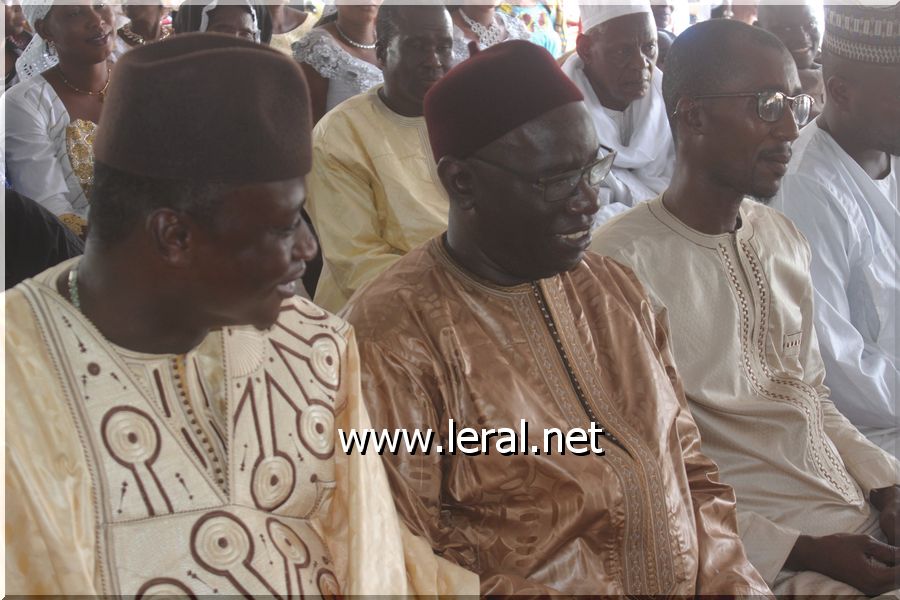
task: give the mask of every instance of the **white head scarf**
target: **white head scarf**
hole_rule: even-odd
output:
[[[598,25],[615,18],[631,14],[644,13],[652,14],[651,9],[650,2],[646,0],[628,0],[624,2],[588,4],[582,4],[579,6],[582,22],[582,31],[587,32]]]
[[[35,31],[34,35],[20,57],[16,60],[16,70],[21,83],[57,65],[59,61],[55,51],[51,51],[49,45],[37,32],[35,25],[37,21],[46,17],[52,7],[51,0],[23,0],[22,9],[28,22]]]

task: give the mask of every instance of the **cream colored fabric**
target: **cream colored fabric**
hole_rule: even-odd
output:
[[[412,249],[446,229],[448,206],[447,195],[440,182],[430,148],[424,118],[401,117],[386,107],[377,95],[380,85],[365,94],[349,99],[327,114],[316,126],[313,133],[313,169],[307,178],[308,192],[307,208],[320,241],[324,265],[315,296],[316,303],[330,311],[339,311],[355,291]]]
[[[815,334],[808,245],[791,222],[778,212],[746,199],[741,210],[741,226],[736,233],[712,236],[693,231],[674,217],[657,198],[612,220],[596,233],[592,249],[632,267],[656,305],[667,308],[671,326],[673,351],[695,419],[702,433],[704,450],[720,467],[723,481],[733,486],[737,495],[740,532],[751,561],[771,586],[799,534],[862,533],[871,529],[877,515],[867,500],[869,490],[900,483],[900,462],[869,442],[836,410],[823,383],[824,371]]]
[[[164,593],[281,595],[437,593],[446,589],[465,594],[477,589],[477,577],[419,550],[398,520],[379,455],[344,455],[335,441],[337,428],[368,427],[370,422],[361,401],[358,358],[351,327],[299,298],[285,303],[279,323],[267,333],[240,327],[212,333],[199,348],[183,356],[139,354],[113,346],[53,288],[53,282],[72,262],[53,268],[7,293],[6,522],[6,591],[11,594],[141,594]],[[407,587],[405,552],[413,574],[431,572]]]

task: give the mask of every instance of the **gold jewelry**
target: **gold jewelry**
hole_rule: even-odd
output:
[[[82,90],[69,82],[63,73],[61,68],[57,69],[64,84],[77,93],[93,96],[99,96],[101,104],[104,100],[104,98],[110,83],[111,68],[108,65],[107,70],[107,80],[102,89],[98,91]]]
[[[148,43],[146,39],[133,31],[131,21],[122,26],[118,31],[119,35],[128,42],[132,46],[146,45]],[[164,26],[160,26],[160,30],[161,34],[159,40],[166,39],[171,33],[171,29]]]

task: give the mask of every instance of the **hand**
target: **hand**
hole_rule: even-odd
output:
[[[885,544],[869,536],[849,534],[835,534],[821,537],[800,535],[785,564],[786,568],[797,571],[809,570],[817,572],[852,586],[868,595],[873,596],[900,589],[900,548]]]
[[[885,534],[889,543],[897,545],[900,540],[900,486],[895,485],[890,487],[870,491],[870,500],[874,507],[880,511],[879,523],[882,530]]]

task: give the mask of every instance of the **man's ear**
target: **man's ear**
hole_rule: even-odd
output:
[[[443,185],[447,191],[451,202],[464,211],[474,207],[475,179],[470,167],[466,162],[451,156],[443,156],[437,166],[439,176]]]
[[[589,63],[592,44],[592,40],[590,34],[579,33],[576,38],[576,52],[583,62]]]
[[[172,267],[187,267],[192,261],[196,239],[194,233],[197,225],[187,214],[167,208],[162,208],[153,212],[146,218],[145,227],[161,259]]]
[[[852,92],[852,85],[845,79],[838,75],[832,75],[825,83],[827,102],[833,104],[843,110],[848,110],[851,102]]]
[[[673,118],[676,130],[688,135],[693,135],[703,132],[705,124],[705,116],[703,113],[702,105],[695,100],[689,97],[683,97],[678,100]]]

